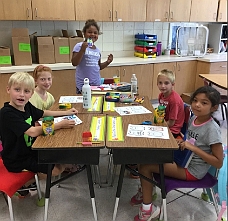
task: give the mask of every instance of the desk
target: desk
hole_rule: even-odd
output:
[[[112,149],[113,153],[113,164],[121,164],[121,168],[119,176],[118,184],[116,194],[116,198],[114,210],[113,215],[113,221],[116,219],[117,210],[122,187],[123,180],[125,168],[129,170],[131,169],[126,164],[159,164],[160,175],[161,181],[161,185],[155,183],[159,188],[161,188],[163,203],[165,205],[166,196],[164,178],[164,172],[163,163],[173,163],[173,151],[178,149],[177,143],[169,130],[169,135],[170,139],[160,139],[140,138],[130,137],[124,136],[124,142],[116,141],[108,141],[106,138],[106,147]],[[123,132],[125,135],[127,132],[128,124],[140,124],[144,121],[149,120],[153,122],[153,114],[143,114],[135,116],[137,115],[122,116],[122,120]],[[142,178],[149,179],[139,174]],[[166,207],[164,206],[164,210],[166,215]],[[154,183],[153,180],[149,180],[150,182]],[[165,122],[162,126],[166,126]],[[168,219],[165,217],[165,221]],[[146,105],[145,107],[149,109]]]
[[[227,74],[199,74],[200,77],[205,79],[209,82],[210,86],[212,84],[217,86],[223,89],[227,90]]]
[[[84,122],[70,129],[65,129],[57,130],[53,136],[38,136],[31,149],[38,150],[38,162],[42,164],[48,164],[49,166],[46,183],[45,198],[45,211],[44,220],[47,220],[48,207],[50,194],[50,188],[60,181],[64,180],[77,173],[77,172],[71,174],[56,181],[51,184],[51,166],[54,164],[84,164],[86,165],[82,168],[87,170],[87,175],[90,192],[90,197],[91,197],[94,219],[97,220],[97,215],[96,210],[94,189],[93,184],[91,170],[91,165],[98,165],[99,161],[100,149],[105,147],[105,141],[103,141],[99,144],[93,144],[93,146],[84,146],[76,143],[82,141],[82,131],[90,131],[90,126],[91,120],[93,116],[102,116],[100,115],[82,114],[78,114],[78,117]]]

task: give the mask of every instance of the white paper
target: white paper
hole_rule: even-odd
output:
[[[63,120],[63,119],[74,120],[75,121],[75,125],[81,124],[83,122],[75,115],[70,115],[72,116],[68,116],[56,117],[54,119],[54,123],[57,123]],[[40,125],[42,125],[42,121],[38,121]]]
[[[143,106],[139,106],[135,105],[137,106],[131,106],[119,107],[115,107],[114,110],[121,115],[129,115],[142,114],[151,113],[151,111],[150,111],[144,107]]]
[[[139,137],[154,138],[165,139],[169,139],[169,137],[168,128],[166,127],[157,126],[145,125],[136,125],[130,124],[128,125],[127,136],[132,137]]]
[[[61,96],[59,100],[59,103],[83,103],[83,96]]]

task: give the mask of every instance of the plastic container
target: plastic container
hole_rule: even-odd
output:
[[[48,116],[50,117],[44,117],[42,123],[42,127],[44,137],[45,136],[50,135],[54,135],[54,117],[52,116]]]
[[[133,98],[136,93],[137,95],[137,79],[135,74],[132,74],[131,81],[131,94]]]
[[[162,43],[159,41],[157,44],[157,56],[160,56],[162,51]]]
[[[155,107],[154,118],[154,123],[156,124],[160,124],[164,122],[165,112],[165,106],[161,105],[159,105],[156,109]]]
[[[89,79],[87,78],[84,79],[84,84],[82,88],[83,104],[83,108],[87,109],[91,108],[91,88],[89,84]]]

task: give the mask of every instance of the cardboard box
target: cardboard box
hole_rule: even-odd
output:
[[[38,63],[41,64],[50,64],[55,63],[54,45],[52,36],[35,36],[34,38],[35,42],[36,58]]]
[[[29,33],[27,28],[13,28],[12,31],[12,40],[13,52],[14,64],[17,65],[30,65],[32,64],[31,49]]]
[[[11,56],[10,52],[10,48],[8,47],[0,46],[0,67],[8,66],[12,66]]]
[[[77,36],[69,36],[69,34],[67,30],[62,30],[63,37],[67,37],[68,38],[70,51],[69,58],[70,63],[71,61],[71,59],[74,46],[78,43],[84,41],[84,38],[80,36],[81,37]]]
[[[69,55],[70,55],[70,51],[68,38],[64,37],[55,37],[53,38],[54,42],[54,46],[55,58],[55,62],[58,63],[66,63],[70,62]]]

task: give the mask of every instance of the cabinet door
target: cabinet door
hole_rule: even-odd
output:
[[[190,19],[191,1],[192,0],[171,0],[170,2],[169,17],[169,21],[174,21],[172,22],[179,21],[189,21]]]
[[[218,14],[217,21],[220,22],[227,22],[227,0],[220,0],[219,5]]]
[[[92,18],[96,20],[97,21],[112,21],[112,0],[104,0],[106,1],[100,0],[75,0],[75,4],[76,20],[86,21],[88,18]]]
[[[120,67],[107,67],[100,71],[100,74],[102,78],[113,78],[113,76],[117,76],[120,77]],[[122,81],[121,78],[120,80]]]
[[[31,0],[1,0],[0,3],[0,20],[32,20],[32,19]]]
[[[74,5],[74,0],[69,0],[65,1],[59,0],[32,0],[33,18],[35,20],[75,20],[75,13],[74,9],[75,9]]]
[[[143,96],[148,96],[150,100],[152,97],[152,88],[153,70],[153,64],[148,64],[146,65],[137,65],[127,66],[123,66],[120,68],[121,72],[121,76],[120,78],[122,82],[128,82],[130,83],[132,75],[132,74],[136,74],[137,80],[138,89],[138,93]]]
[[[190,21],[199,22],[214,22],[216,21],[218,5],[218,0],[192,0],[191,12]]]
[[[152,94],[152,99],[158,99],[158,94],[159,96],[160,90],[158,89],[157,82],[157,76],[160,71],[164,69],[170,70],[171,72],[172,70],[175,75],[176,63],[177,62],[172,62],[168,63],[160,63],[154,64],[154,69],[153,84],[152,89],[153,87]]]
[[[147,0],[137,0],[139,1],[133,0],[135,1],[129,0],[113,0],[113,21],[146,21],[146,4]]]
[[[170,0],[159,0],[159,4],[157,0],[148,0],[147,3],[147,16],[146,20],[149,21],[168,21],[169,14]]]
[[[183,93],[190,93],[194,91],[195,86],[196,72],[197,66],[197,61],[185,61],[183,62],[177,62],[176,66],[175,77],[175,91],[180,95]]]

